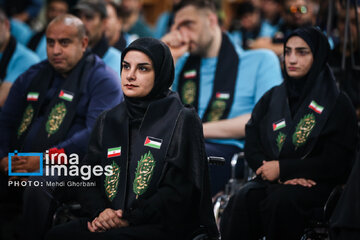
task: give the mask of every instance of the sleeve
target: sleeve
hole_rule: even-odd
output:
[[[245,149],[244,147],[245,154],[245,158],[251,168],[255,172],[262,164],[262,160],[269,160],[267,156],[264,153],[261,142],[261,135],[259,131],[260,124],[262,119],[267,111],[268,107],[268,103],[271,96],[272,91],[271,90],[265,94],[254,107],[251,117],[245,128]]]
[[[311,179],[320,182],[322,181],[335,184],[344,183],[348,175],[356,153],[357,137],[357,131],[358,133],[355,111],[350,102],[345,95],[341,94],[335,107],[332,114],[330,115],[327,123],[324,127],[322,134],[319,138],[317,144],[309,155],[303,159],[280,159],[280,179],[284,180],[301,177]]]
[[[23,53],[15,56],[14,57],[9,64],[8,71],[4,81],[12,83],[14,83],[17,78],[24,72],[29,69],[32,65],[37,63],[40,61],[37,55],[29,51],[17,50],[19,51],[23,51]],[[17,48],[24,48],[19,46],[20,45],[18,43]]]
[[[33,77],[38,73],[39,69],[38,65],[36,65],[18,77],[11,89],[0,114],[0,159],[8,155],[11,138],[14,135],[19,122],[22,117],[25,106],[23,99],[23,97],[26,93],[26,91],[30,84]]]
[[[88,91],[90,101],[87,107],[87,110],[85,122],[85,128],[77,132],[69,138],[54,147],[60,148],[64,148],[66,153],[80,152],[84,152],[87,147],[89,142],[89,138],[91,131],[98,116],[104,111],[114,107],[118,104],[123,100],[123,96],[120,84],[120,80],[113,74],[109,72],[97,72],[92,74],[89,87],[89,93]]]
[[[258,50],[260,54],[261,53],[262,53],[261,58],[261,62],[257,70],[256,79],[256,83],[255,102],[257,102],[265,93],[266,92],[273,87],[282,83],[282,77],[280,65],[279,60],[276,55],[272,52],[268,50]]]

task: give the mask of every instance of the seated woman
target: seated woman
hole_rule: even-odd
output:
[[[58,226],[49,231],[46,239],[109,239],[186,239],[202,225],[213,240],[218,235],[212,211],[209,189],[207,158],[205,154],[202,125],[194,110],[183,106],[177,94],[169,90],[174,78],[174,67],[170,51],[167,46],[158,40],[150,38],[142,38],[133,42],[123,51],[121,60],[122,66],[121,78],[125,101],[114,108],[102,114],[98,119],[93,131],[87,156],[87,163],[91,165],[112,166],[112,175],[95,177],[96,188],[87,188],[79,194],[79,199],[85,209],[94,215],[93,219],[81,219]]]
[[[326,37],[317,29],[313,27],[309,27],[295,30],[286,40],[284,46],[284,83],[268,91],[257,104],[253,111],[252,116],[246,127],[246,135],[245,156],[250,166],[256,173],[257,177],[248,183],[235,195],[231,198],[223,216],[221,224],[221,234],[224,240],[231,239],[258,239],[264,235],[268,239],[285,240],[300,239],[306,224],[313,216],[314,209],[323,207],[334,186],[345,182],[355,154],[357,126],[355,112],[347,96],[338,90],[332,73],[327,63],[330,48]]]

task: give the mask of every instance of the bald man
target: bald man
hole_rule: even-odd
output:
[[[81,160],[86,151],[91,130],[99,114],[105,110],[113,107],[122,101],[122,95],[120,81],[115,72],[105,65],[101,59],[87,50],[88,40],[84,26],[80,19],[71,15],[63,15],[54,19],[48,26],[46,32],[48,60],[42,62],[33,66],[16,80],[0,115],[0,207],[7,202],[13,202],[14,195],[12,195],[13,188],[9,187],[9,180],[16,181],[24,180],[24,178],[14,176],[9,179],[7,175],[10,166],[12,174],[23,173],[28,174],[39,172],[40,162],[40,156],[15,156],[11,158],[11,166],[8,165],[8,153],[17,150],[23,152],[35,152],[42,153],[48,151],[51,157],[53,153],[77,154]],[[28,181],[41,181],[45,182],[39,187],[26,187],[24,193],[23,213],[25,221],[22,232],[26,234],[26,239],[41,239],[48,223],[47,219],[51,203],[51,196],[53,189],[46,187],[45,181],[58,179],[56,174],[31,177]]]

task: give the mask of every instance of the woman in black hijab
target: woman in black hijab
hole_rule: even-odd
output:
[[[327,39],[317,28],[309,27],[295,30],[285,41],[284,49],[284,82],[266,93],[254,108],[251,119],[246,126],[246,133],[245,156],[250,166],[257,175],[255,179],[247,184],[235,195],[231,198],[223,216],[221,227],[222,239],[258,239],[264,235],[268,239],[300,239],[307,221],[312,218],[314,209],[323,207],[334,186],[345,182],[355,154],[357,126],[355,112],[347,96],[338,90],[332,73],[327,63],[328,56],[330,49]]]
[[[89,181],[96,181],[96,188],[88,188],[78,196],[84,209],[93,217],[68,223],[52,229],[46,239],[174,239],[186,239],[202,225],[212,239],[217,237],[217,231],[211,207],[211,200],[209,191],[207,166],[201,122],[194,110],[183,106],[176,93],[169,90],[174,78],[174,68],[171,54],[167,46],[158,40],[150,38],[141,38],[129,45],[122,53],[122,86],[125,97],[125,101],[116,107],[102,114],[98,119],[91,138],[86,161],[91,166],[100,165],[105,169],[109,166],[113,173],[96,177]]]

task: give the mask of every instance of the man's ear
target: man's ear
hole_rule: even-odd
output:
[[[85,51],[88,46],[89,39],[88,36],[84,36],[82,40],[82,44],[83,52]]]
[[[219,25],[218,18],[216,14],[217,13],[211,12],[210,12],[208,16],[210,22],[210,26],[217,26]]]

